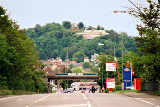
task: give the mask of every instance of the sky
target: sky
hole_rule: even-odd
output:
[[[121,13],[117,14],[113,13],[114,10],[127,10],[126,6],[127,7],[132,7],[132,5],[126,0],[0,0],[0,5],[4,6],[7,10],[7,11],[11,18],[15,20],[20,26],[22,28],[29,28],[33,27],[37,24],[44,25],[48,23],[56,22],[57,23],[61,23],[64,21],[70,21],[73,23],[77,23],[82,22],[86,25],[84,26],[88,26],[90,25],[95,27],[98,25],[103,26],[105,29],[110,30],[112,29],[119,33],[120,32],[125,32],[130,36],[138,36],[137,30],[136,29],[136,25],[138,22],[136,18],[125,13]],[[132,0],[133,2],[138,1],[136,0]]]

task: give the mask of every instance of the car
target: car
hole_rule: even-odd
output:
[[[64,90],[64,93],[72,93],[73,91],[73,89],[72,88],[68,88]]]

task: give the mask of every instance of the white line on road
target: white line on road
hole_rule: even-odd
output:
[[[68,105],[64,105],[52,106],[55,107],[76,107],[83,106],[87,106],[89,104],[81,104],[75,105],[71,104],[73,105],[69,104]]]
[[[87,96],[84,94],[82,94],[84,100],[88,100]],[[91,105],[90,101],[87,101],[87,106],[90,107],[91,107]]]
[[[85,94],[82,94],[84,100],[88,100],[88,99]]]
[[[91,107],[91,105],[90,101],[87,102],[88,106],[89,107]]]
[[[17,98],[21,96],[11,96],[13,97],[1,98],[0,97],[0,101],[10,99]]]
[[[45,96],[35,101],[34,103],[37,103],[41,101],[46,99],[46,98],[50,96],[51,95],[46,95],[48,96]]]
[[[148,101],[144,100],[141,98],[134,98],[148,104],[153,105],[154,105],[154,104]]]

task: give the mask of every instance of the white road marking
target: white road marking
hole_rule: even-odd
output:
[[[84,100],[88,100],[88,99],[85,94],[82,94]]]
[[[47,95],[47,96],[41,98],[35,101],[34,103],[37,103],[41,101],[46,99],[46,98],[50,96],[51,95]]]
[[[84,100],[88,100],[87,96],[84,94],[82,94]],[[90,101],[87,101],[87,106],[90,107],[91,107],[91,105]]]
[[[55,107],[75,107],[84,106],[88,106],[88,104],[81,104],[75,105],[71,104],[73,105],[69,104],[68,105],[64,105],[52,106]]]
[[[91,107],[91,105],[90,101],[87,102],[88,106],[89,107]]]
[[[153,105],[154,105],[154,104],[148,101],[144,100],[141,98],[134,98],[148,104]]]
[[[17,98],[22,96],[12,96],[12,97],[0,98],[0,102],[1,101],[9,99],[12,99]]]

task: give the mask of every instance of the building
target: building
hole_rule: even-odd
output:
[[[95,39],[93,38],[103,36],[107,34],[105,31],[106,30],[97,30],[91,29],[93,30],[84,30],[84,32],[78,33],[76,34],[78,35],[82,35],[84,39],[90,40],[88,39]]]
[[[89,58],[88,57],[84,57],[84,63],[87,62],[89,62]]]

